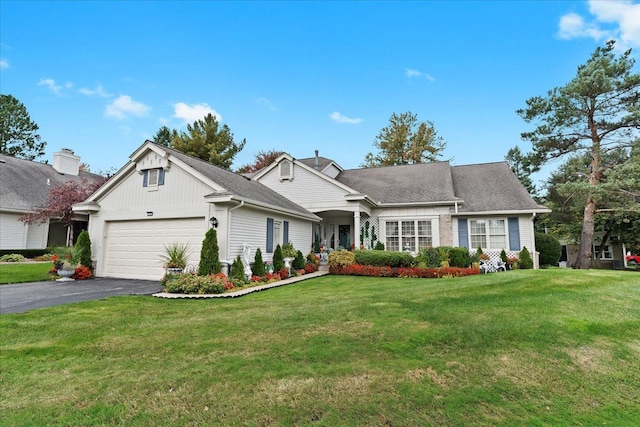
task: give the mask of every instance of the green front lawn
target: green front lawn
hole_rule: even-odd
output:
[[[0,284],[20,283],[51,280],[51,277],[47,273],[53,266],[53,262],[45,262],[41,263],[6,263],[0,264]]]
[[[168,300],[145,297],[119,297],[0,316],[0,415],[3,425],[243,425],[252,426],[311,425],[329,426],[520,425],[640,425],[640,274],[599,270],[583,271],[554,269],[538,271],[526,270],[454,279],[405,279],[326,276],[236,299]]]

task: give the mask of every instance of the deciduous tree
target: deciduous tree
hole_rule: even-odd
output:
[[[391,115],[388,126],[384,127],[376,137],[373,145],[381,151],[377,154],[368,153],[361,167],[370,167],[400,165],[424,163],[436,161],[441,157],[446,144],[438,134],[432,121],[418,122],[417,115],[409,111],[399,115],[395,113]]]
[[[99,188],[106,180],[106,178],[94,181],[90,181],[86,179],[78,180],[69,180],[58,186],[51,188],[48,193],[46,206],[37,210],[37,212],[23,215],[20,220],[26,223],[45,223],[53,218],[58,221],[68,228],[72,227],[74,220],[74,215],[72,210],[72,206],[85,200]]]
[[[38,133],[39,127],[31,118],[23,104],[11,95],[6,95],[2,94],[0,97],[0,153],[11,156],[29,160],[33,160],[43,155],[45,150],[46,142],[42,140]]]
[[[262,169],[270,164],[277,158],[286,152],[274,150],[264,151],[260,150],[255,156],[255,162],[251,164],[246,164],[237,169],[237,173],[246,173],[255,172]]]
[[[185,153],[209,162],[213,164],[229,170],[236,155],[242,150],[246,143],[245,138],[239,143],[235,143],[233,134],[227,125],[221,126],[212,114],[208,114],[203,120],[197,120],[193,124],[187,125],[187,132],[182,131],[175,135],[173,139],[172,148]]]
[[[516,111],[525,121],[537,125],[533,131],[523,133],[522,138],[533,143],[532,161],[538,167],[550,160],[578,152],[587,152],[590,158],[587,183],[589,191],[584,200],[582,227],[580,238],[580,247],[575,268],[589,268],[591,264],[592,243],[594,232],[594,218],[598,204],[595,188],[600,184],[608,166],[602,162],[604,154],[615,148],[629,146],[640,130],[640,74],[632,73],[634,63],[630,49],[617,57],[614,52],[615,42],[610,40],[605,47],[598,47],[585,64],[579,66],[575,77],[566,85],[552,89],[545,97],[537,96],[526,100],[527,107]]]

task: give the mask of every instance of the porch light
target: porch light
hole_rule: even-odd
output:
[[[217,228],[218,226],[218,222],[217,218],[213,217],[211,217],[210,220],[209,220],[213,228]]]

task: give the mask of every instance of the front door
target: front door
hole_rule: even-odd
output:
[[[350,230],[350,225],[339,225],[339,245],[344,249],[349,249],[351,245]]]

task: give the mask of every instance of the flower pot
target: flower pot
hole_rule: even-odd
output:
[[[285,257],[283,260],[285,264],[285,268],[290,271],[292,261],[296,258],[290,257]]]
[[[60,269],[58,270],[57,271],[57,275],[61,277],[60,278],[55,280],[61,282],[68,281],[72,281],[76,280],[70,277],[75,274],[75,269],[71,270]]]

